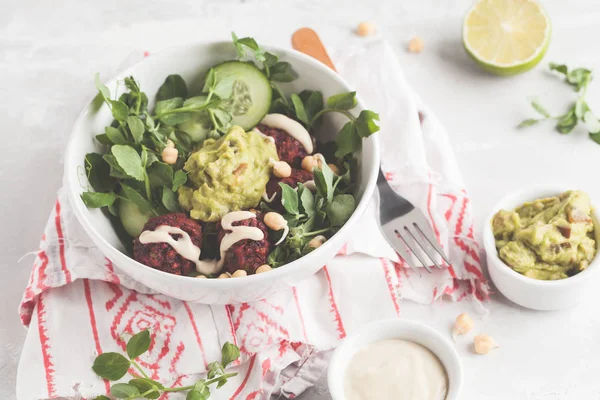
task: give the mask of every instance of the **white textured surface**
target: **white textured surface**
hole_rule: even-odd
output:
[[[3,188],[0,238],[3,252],[0,325],[0,391],[3,399],[14,399],[14,377],[24,333],[15,310],[28,277],[31,257],[17,265],[17,258],[35,249],[62,178],[61,156],[72,124],[84,100],[93,93],[92,74],[98,70],[106,78],[133,52],[147,50],[152,52],[185,42],[206,38],[227,38],[231,29],[277,44],[288,44],[291,33],[304,24],[318,29],[327,47],[342,49],[359,41],[350,32],[361,19],[372,19],[396,48],[410,82],[447,127],[472,198],[478,223],[504,193],[535,183],[555,182],[586,190],[598,200],[600,187],[596,185],[600,147],[589,141],[581,130],[563,137],[546,125],[525,132],[513,129],[521,119],[533,116],[525,99],[538,94],[553,111],[561,111],[573,93],[541,69],[515,78],[503,79],[483,74],[469,61],[460,44],[460,19],[471,0],[378,1],[368,0],[191,1],[163,2],[154,0],[102,1],[65,0],[61,5],[27,0],[3,2],[0,17],[0,104],[4,148],[0,171]],[[457,343],[465,368],[464,400],[521,399],[525,400],[600,399],[597,375],[600,370],[600,291],[578,308],[559,312],[534,312],[512,305],[498,294],[488,306],[491,313],[485,321],[478,320],[476,330],[493,335],[503,347],[485,357],[469,354],[468,338]],[[600,3],[594,0],[580,0],[576,3],[559,0],[545,0],[545,4],[553,23],[553,40],[545,60],[592,67],[598,66],[597,22],[600,17]],[[471,311],[468,306],[443,303],[430,308],[403,302],[403,315],[446,331],[459,311]],[[407,41],[415,33],[425,41],[425,52],[417,57],[403,51]],[[306,399],[328,399],[324,382],[302,396]],[[600,104],[600,88],[594,84],[588,96],[591,107]]]

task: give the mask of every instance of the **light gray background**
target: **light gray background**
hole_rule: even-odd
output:
[[[18,263],[18,258],[35,250],[61,182],[63,152],[71,126],[85,99],[93,93],[93,74],[98,71],[106,77],[127,63],[127,58],[146,50],[152,52],[190,41],[209,38],[227,39],[231,30],[276,44],[287,45],[294,29],[308,25],[318,30],[327,46],[336,51],[359,42],[350,31],[363,19],[373,20],[397,50],[409,81],[447,127],[472,198],[478,225],[501,195],[531,184],[556,182],[586,190],[596,199],[600,198],[597,172],[600,165],[600,147],[587,139],[583,130],[563,137],[546,125],[522,132],[513,128],[522,119],[533,116],[526,97],[538,94],[553,111],[562,111],[574,94],[541,68],[510,80],[485,75],[467,59],[460,42],[461,19],[472,0],[359,0],[204,1],[106,0],[99,2],[72,0],[59,2],[2,0],[0,10],[0,129],[2,137],[0,180],[2,185],[0,231],[3,255],[0,285],[0,391],[2,399],[12,399],[18,360],[25,333],[16,311],[30,272],[31,256]],[[600,329],[600,292],[579,307],[569,311],[546,313],[533,312],[514,306],[497,294],[488,306],[492,314],[484,321],[478,321],[478,329],[496,337],[502,347],[486,358],[469,353],[467,339],[457,345],[464,362],[466,377],[463,400],[525,399],[529,400],[600,399]],[[553,22],[553,40],[544,62],[554,61],[597,68],[600,56],[597,40],[600,4],[597,0],[543,0]],[[428,307],[402,302],[403,316],[419,320],[446,331],[456,315],[470,306],[443,303]],[[423,38],[426,50],[419,56],[405,53],[406,41],[416,33]],[[324,380],[304,395],[302,399],[328,399]],[[600,107],[600,84],[595,83],[588,95],[592,109]]]

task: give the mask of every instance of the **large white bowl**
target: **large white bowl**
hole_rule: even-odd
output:
[[[416,322],[398,319],[388,319],[367,324],[355,333],[344,339],[334,352],[328,368],[328,384],[330,393],[333,400],[346,400],[344,389],[344,377],[346,369],[355,354],[373,342],[389,339],[402,339],[412,341],[425,347],[437,356],[445,368],[448,379],[448,388],[445,400],[458,400],[463,382],[463,374],[461,362],[453,344],[445,337],[437,331],[425,325]]]
[[[358,171],[357,208],[347,223],[334,236],[318,249],[296,261],[267,273],[240,278],[204,280],[173,275],[150,268],[137,262],[124,253],[124,248],[110,222],[100,210],[88,209],[81,200],[80,195],[87,185],[85,174],[81,174],[85,154],[99,150],[93,136],[102,132],[112,119],[110,112],[106,107],[99,108],[98,102],[90,101],[75,122],[65,157],[64,183],[77,218],[94,242],[118,269],[150,288],[178,299],[209,304],[221,304],[258,300],[280,290],[294,286],[302,279],[315,273],[331,260],[343,245],[346,238],[364,212],[373,193],[379,166],[379,148],[377,134],[363,141],[363,150],[356,155],[359,167]],[[150,98],[152,108],[152,98],[168,74],[179,74],[187,81],[191,92],[198,92],[205,73],[214,64],[237,57],[233,45],[229,41],[194,44],[153,55],[107,82],[107,86],[113,91],[117,86],[116,82],[127,76],[133,76]],[[288,49],[266,46],[268,50],[279,55],[281,60],[289,61],[300,76],[296,81],[282,85],[284,91],[290,93],[308,89],[321,90],[325,96],[353,90],[340,76],[321,63],[301,53]],[[328,116],[322,132],[338,132],[346,121],[343,116]],[[355,113],[363,110],[364,106],[359,97]],[[93,88],[93,76],[88,83]],[[125,89],[121,83],[119,94]]]
[[[557,186],[555,187],[533,187],[510,195],[504,198],[498,203],[485,221],[483,229],[483,242],[490,276],[494,284],[502,294],[512,301],[524,307],[539,310],[555,310],[568,308],[576,305],[582,301],[590,290],[595,290],[600,282],[600,257],[597,255],[586,269],[575,275],[565,279],[553,281],[536,280],[525,276],[515,271],[501,260],[496,249],[494,236],[492,230],[492,221],[494,216],[500,209],[513,210],[524,203],[547,197],[555,196],[570,189]],[[598,218],[598,207],[592,198],[593,216],[597,249],[600,253],[600,226]]]

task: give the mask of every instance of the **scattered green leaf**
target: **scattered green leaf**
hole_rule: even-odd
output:
[[[121,354],[113,352],[101,354],[96,358],[92,367],[93,371],[99,376],[104,379],[107,379],[113,381],[121,379],[127,372],[130,366],[130,361]]]
[[[147,329],[138,333],[129,339],[126,346],[126,350],[129,357],[132,360],[138,357],[147,351],[148,351],[151,342],[150,338],[150,334]],[[140,210],[144,213],[145,211]]]
[[[186,84],[183,78],[180,75],[174,74],[168,76],[158,90],[156,97],[156,101],[158,102],[169,99],[175,98],[179,98],[183,99],[187,98],[188,94],[188,89]]]
[[[112,205],[116,199],[115,194],[111,192],[107,193],[93,192],[84,192],[80,195],[85,205],[90,208],[98,208],[107,207]]]

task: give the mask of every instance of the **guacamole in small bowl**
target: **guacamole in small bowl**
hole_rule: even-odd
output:
[[[492,228],[499,257],[514,270],[530,278],[541,280],[555,280],[568,278],[582,271],[591,263],[596,254],[596,245],[590,200],[588,195],[581,191],[567,191],[558,196],[545,198],[526,203],[518,207],[513,211],[501,210],[492,218]]]

